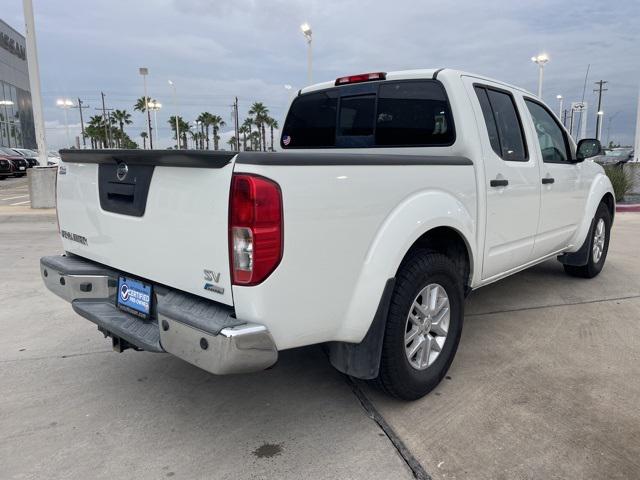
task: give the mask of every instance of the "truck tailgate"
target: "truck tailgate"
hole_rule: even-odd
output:
[[[229,270],[228,221],[229,193],[235,153],[225,152],[198,152],[123,150],[95,150],[91,151],[63,151],[58,175],[57,202],[60,230],[65,251],[84,257],[139,277],[229,305],[233,305]]]

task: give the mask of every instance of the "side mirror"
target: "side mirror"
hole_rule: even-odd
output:
[[[601,144],[599,140],[590,138],[585,138],[587,139],[582,139],[578,142],[576,156],[577,161],[582,161],[587,158],[593,157],[602,154],[602,148]]]

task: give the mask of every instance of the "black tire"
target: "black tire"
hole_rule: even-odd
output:
[[[447,372],[456,353],[462,330],[464,313],[464,301],[463,282],[454,262],[445,255],[421,249],[410,254],[403,262],[398,272],[387,318],[380,367],[378,377],[371,381],[376,386],[392,396],[405,400],[414,400],[422,397],[438,385]],[[405,352],[405,337],[407,325],[407,318],[414,301],[423,288],[435,282],[444,288],[449,300],[449,328],[441,351],[433,363],[423,370],[418,370],[411,365]]]
[[[589,242],[588,249],[589,255],[587,264],[582,266],[567,265],[563,265],[566,273],[571,276],[583,278],[592,278],[598,275],[603,268],[607,256],[610,236],[611,222],[611,215],[608,208],[604,203],[600,203],[589,231],[587,241]],[[594,243],[595,231],[601,218],[604,223],[605,238],[601,256],[597,262],[594,261]]]

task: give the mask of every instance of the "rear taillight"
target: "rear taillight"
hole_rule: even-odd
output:
[[[281,191],[277,183],[263,177],[245,174],[234,174],[231,183],[229,226],[229,237],[230,259],[233,284],[248,286],[259,284],[273,272],[280,262],[283,252],[283,224]]]

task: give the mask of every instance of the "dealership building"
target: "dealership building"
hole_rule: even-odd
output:
[[[29,75],[26,58],[26,45],[24,36],[0,19],[0,146],[24,148],[36,148],[33,114],[29,82]]]

